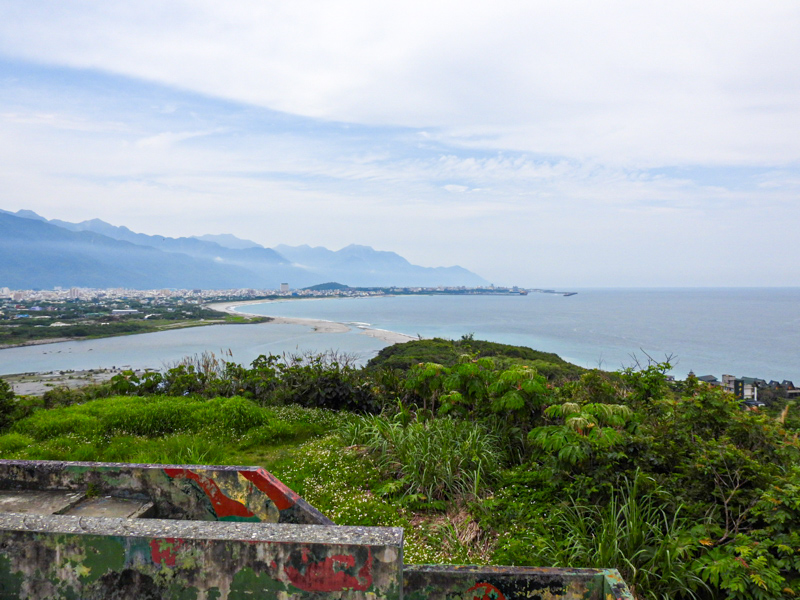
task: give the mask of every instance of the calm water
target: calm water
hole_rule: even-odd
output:
[[[375,355],[385,344],[370,337],[353,332],[342,334],[313,332],[309,327],[295,325],[269,324],[207,326],[128,336],[83,341],[48,344],[0,350],[0,375],[29,372],[120,367],[147,368],[159,369],[170,366],[184,357],[211,351],[219,356],[230,350],[234,357],[225,359],[248,364],[260,354],[279,354],[286,352],[320,351],[342,348],[365,359]]]
[[[800,288],[751,289],[728,289],[580,290],[579,295],[568,297],[534,293],[524,296],[408,296],[381,298],[330,299],[278,302],[246,307],[247,312],[280,316],[313,317],[346,322],[365,322],[374,327],[415,335],[456,338],[471,332],[478,338],[526,346],[557,353],[566,359],[583,366],[615,369],[633,364],[633,354],[646,360],[645,353],[658,360],[672,354],[675,375],[684,376],[691,370],[698,374],[730,374],[800,382]]]
[[[353,323],[366,323],[373,327],[426,337],[458,338],[471,332],[478,338],[527,346],[556,353],[579,365],[615,369],[633,364],[632,354],[644,359],[644,352],[659,360],[673,354],[674,374],[684,376],[690,369],[700,374],[730,374],[800,382],[800,288],[757,289],[579,290],[579,295],[568,297],[533,293],[527,296],[416,296],[288,301],[246,306],[244,311],[267,315],[314,318]],[[160,368],[189,354],[232,349],[236,361],[247,363],[261,353],[339,348],[369,358],[385,344],[354,331],[346,334],[317,334],[302,326],[269,324],[205,327],[107,339],[0,350],[0,374],[24,372],[123,366]]]

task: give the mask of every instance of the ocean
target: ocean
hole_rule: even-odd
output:
[[[277,316],[316,318],[348,323],[359,323],[412,335],[457,339],[463,335],[553,352],[578,365],[613,370],[644,362],[670,358],[675,376],[684,378],[690,370],[699,375],[712,374],[720,377],[723,373],[777,380],[789,379],[800,385],[800,288],[695,288],[687,289],[579,289],[575,296],[534,293],[524,296],[405,296],[285,301],[242,307],[245,312]]]
[[[358,355],[363,361],[376,354],[386,343],[357,333],[359,325],[425,337],[459,338],[470,333],[476,338],[524,346],[555,353],[578,365],[613,370],[648,361],[671,359],[673,374],[682,379],[691,369],[698,375],[731,375],[800,382],[800,288],[692,289],[578,289],[575,296],[532,293],[527,296],[408,296],[278,301],[241,307],[244,312],[277,316],[323,319],[352,324],[351,333],[315,333],[301,325],[235,325],[204,327],[130,336],[0,350],[0,374],[121,366],[163,368],[185,356],[210,351],[218,354],[231,350],[234,360],[247,364],[259,354],[337,349]]]

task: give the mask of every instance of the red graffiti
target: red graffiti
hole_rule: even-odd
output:
[[[262,468],[255,471],[239,471],[240,475],[247,479],[258,489],[268,496],[280,511],[287,509],[295,504],[299,496],[271,474]]]
[[[483,582],[485,583],[479,583],[468,589],[467,594],[472,593],[472,600],[506,600],[505,597],[501,591],[491,584]]]
[[[154,539],[150,541],[151,551],[151,557],[154,563],[158,564],[162,563],[169,567],[174,567],[176,562],[177,552],[185,542],[181,539],[175,538],[166,538],[164,539]]]
[[[330,592],[346,590],[365,591],[372,585],[372,556],[369,550],[364,565],[354,574],[356,567],[356,560],[354,556],[348,555],[332,555],[315,562],[310,562],[308,549],[304,548],[302,552],[302,558],[298,568],[290,565],[285,566],[284,570],[292,585],[304,591],[313,592]]]
[[[164,470],[167,475],[172,478],[184,478],[192,480],[196,482],[204,492],[211,502],[214,512],[218,518],[232,517],[247,518],[251,518],[255,516],[246,506],[224,495],[215,481],[209,477],[200,475],[187,469],[172,469],[168,468]]]

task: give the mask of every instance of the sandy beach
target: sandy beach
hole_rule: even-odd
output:
[[[56,388],[78,388],[107,381],[124,369],[89,369],[74,371],[57,371],[37,373],[24,373],[12,375],[4,375],[3,379],[11,386],[16,395],[27,395],[40,396],[49,390]]]
[[[319,333],[346,333],[352,329],[348,324],[318,319],[314,319],[279,317],[270,316],[271,321],[267,323],[304,325]],[[402,343],[418,339],[417,337],[381,329],[365,327],[358,327],[361,334],[369,336],[391,344]],[[266,315],[247,312],[246,307],[250,305],[272,302],[268,300],[255,300],[253,301],[243,301],[224,303],[214,303],[206,306],[211,309],[230,314],[241,315],[265,316]]]

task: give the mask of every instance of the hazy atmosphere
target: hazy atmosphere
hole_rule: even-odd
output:
[[[308,244],[337,249],[352,243],[393,251],[422,266],[460,265],[497,284],[539,286],[786,286],[800,281],[800,135],[800,4],[792,1],[752,2],[356,2],[61,2],[0,0],[0,209],[32,209],[47,218],[74,221],[97,218],[145,233],[172,236],[231,233],[267,246]]]

